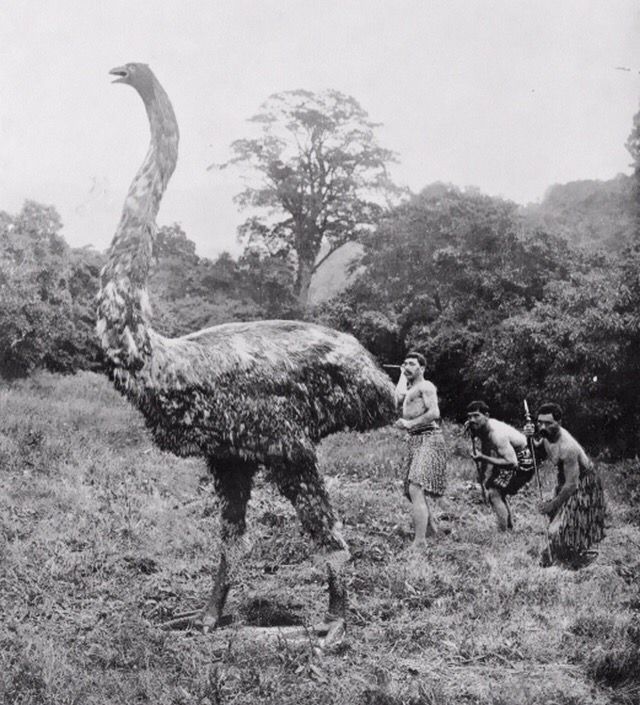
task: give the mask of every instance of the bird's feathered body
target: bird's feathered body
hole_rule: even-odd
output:
[[[179,131],[169,97],[145,64],[129,64],[110,72],[137,90],[145,105],[151,129],[151,142],[146,156],[129,189],[103,272],[98,297],[97,330],[110,373],[117,387],[141,410],[158,446],[179,455],[205,456],[220,499],[223,547],[215,586],[203,619],[217,622],[224,604],[237,551],[230,548],[245,530],[245,514],[254,474],[260,465],[266,466],[268,477],[294,505],[302,524],[318,544],[332,551],[345,548],[317,466],[314,444],[324,436],[344,428],[363,430],[387,423],[393,415],[393,387],[389,378],[354,337],[314,324],[296,321],[266,321],[224,324],[178,338],[167,338],[151,329],[147,287],[159,202],[176,165]],[[344,611],[344,594],[335,572],[330,572],[331,612]]]
[[[219,325],[184,337],[169,339],[149,330],[150,354],[137,371],[114,367],[113,374],[116,384],[141,410],[159,446],[178,455],[236,456],[263,463],[276,456],[295,461],[300,454],[312,452],[312,444],[329,434],[345,428],[363,430],[387,423],[392,413],[389,379],[352,336],[310,323],[277,320]]]

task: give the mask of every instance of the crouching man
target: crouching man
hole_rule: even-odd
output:
[[[550,518],[549,536],[552,555],[543,561],[559,559],[571,563],[579,563],[593,544],[600,541],[604,536],[605,500],[601,482],[590,459],[578,441],[561,425],[563,411],[556,403],[544,403],[538,410],[536,418],[540,439],[533,441],[538,451],[555,465],[557,472],[557,480],[554,498],[539,504],[539,511]],[[528,436],[534,436],[535,426],[529,423],[524,429]]]
[[[472,457],[476,463],[480,463],[483,469],[482,480],[488,499],[497,518],[498,528],[502,531],[513,528],[513,520],[507,497],[515,495],[534,475],[533,459],[524,434],[508,424],[490,417],[489,406],[483,401],[473,401],[467,407],[467,425],[472,435],[480,440],[480,452],[474,450]]]

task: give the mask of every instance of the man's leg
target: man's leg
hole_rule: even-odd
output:
[[[437,530],[433,518],[432,513],[426,499],[422,486],[409,482],[409,494],[411,501],[411,508],[414,527],[414,540],[412,544],[414,548],[422,548],[426,547],[426,536],[435,534]]]
[[[497,517],[498,527],[500,531],[505,531],[509,528],[510,518],[510,512],[500,492],[494,488],[490,488],[488,491],[488,499]]]
[[[435,497],[431,496],[427,493],[423,493],[425,497],[425,503],[427,507],[428,513],[428,520],[426,532],[426,537],[431,537],[436,536],[439,532],[437,523],[435,517],[434,507],[435,503]]]

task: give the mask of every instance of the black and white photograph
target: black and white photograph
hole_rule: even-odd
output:
[[[0,704],[20,705],[640,705],[640,4],[635,0],[220,0],[10,0],[0,10]]]

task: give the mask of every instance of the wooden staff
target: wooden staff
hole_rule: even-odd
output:
[[[482,469],[482,461],[475,460],[477,471],[478,480],[481,490],[483,502],[486,504],[487,502],[486,491],[484,485],[484,473]],[[472,445],[473,454],[476,455],[476,447],[475,436],[469,431],[471,439]]]
[[[541,484],[537,462],[533,437],[529,437],[528,441],[532,458],[538,489],[540,502],[543,501],[542,489]],[[553,557],[550,540],[548,526],[545,524],[545,534],[549,558],[550,562],[553,563]],[[532,423],[532,419],[526,398],[524,401],[525,423],[530,424]]]

